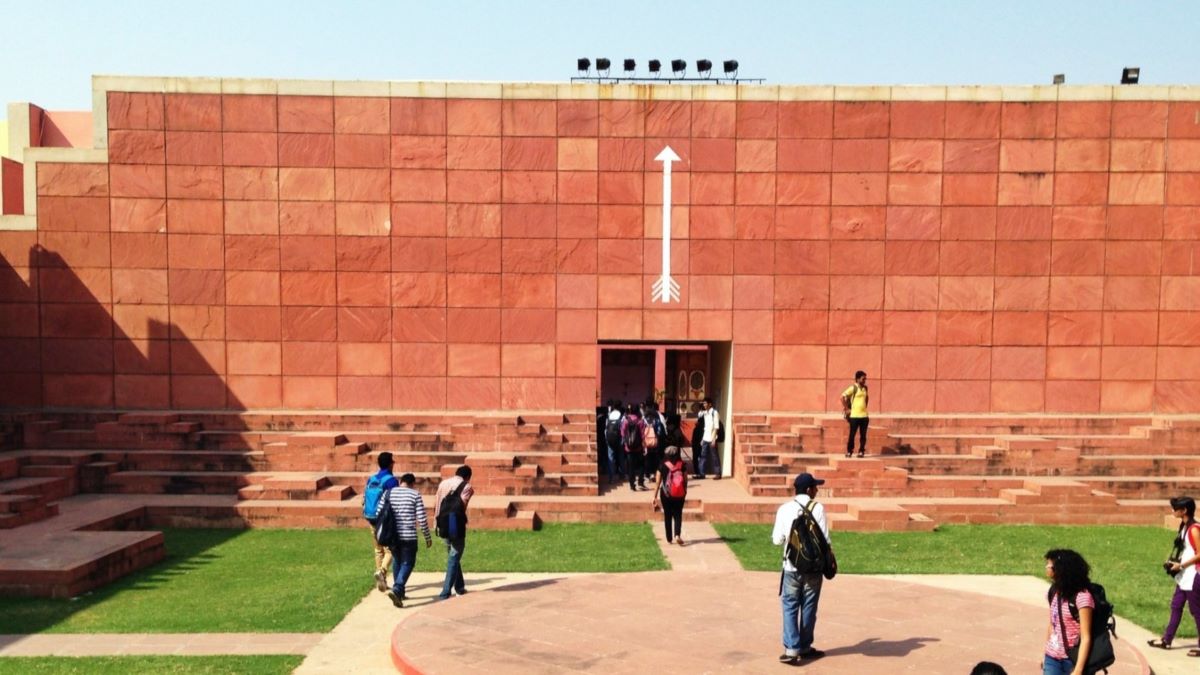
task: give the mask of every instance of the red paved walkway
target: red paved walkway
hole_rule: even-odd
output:
[[[540,673],[603,672],[609,675],[626,673],[781,672],[776,656],[782,651],[776,573],[652,573],[582,576],[493,589],[435,604],[406,617],[392,633],[393,658],[403,671],[427,673]],[[1036,605],[924,585],[869,577],[842,576],[825,585],[815,643],[828,655],[802,665],[807,673],[877,673],[892,672],[964,674],[979,660],[995,660],[1013,673],[1039,672],[1046,612]],[[1118,664],[1110,670],[1111,675],[1148,673],[1139,655],[1128,642],[1117,642]]]

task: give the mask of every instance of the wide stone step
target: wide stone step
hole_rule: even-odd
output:
[[[104,451],[98,454],[106,461],[119,462],[126,470],[159,471],[256,471],[265,469],[267,462],[264,453],[260,451],[173,450],[171,451],[138,450],[134,451]]]
[[[236,494],[237,489],[251,483],[248,474],[240,472],[120,471],[107,476],[104,483],[104,491],[125,494]]]
[[[21,551],[7,550],[8,556],[0,562],[0,596],[50,597],[64,599],[78,596],[107,584],[132,572],[161,561],[165,556],[162,532],[128,531],[114,532],[66,531],[26,543]]]
[[[33,495],[42,497],[47,501],[54,501],[74,494],[74,481],[61,477],[20,477],[11,479],[0,481],[0,494],[19,495]]]
[[[15,512],[0,512],[0,530],[7,529],[13,529],[33,523],[42,521],[55,516],[60,512],[57,504],[49,504],[37,499],[29,508]]]

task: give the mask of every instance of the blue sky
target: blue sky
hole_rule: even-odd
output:
[[[157,0],[27,2],[23,0],[0,0],[1,35],[6,58],[0,64],[0,97],[4,102],[27,100],[54,109],[88,109],[91,74],[178,75],[332,79],[564,81],[574,74],[576,57],[637,58],[641,70],[648,59],[739,59],[742,77],[761,77],[774,84],[1048,84],[1054,73],[1065,73],[1069,84],[1116,83],[1123,65],[1140,65],[1145,84],[1200,84],[1200,5],[1189,0],[1129,2],[1068,0],[793,2],[627,2],[623,0],[566,1],[374,2],[207,0],[199,4]]]

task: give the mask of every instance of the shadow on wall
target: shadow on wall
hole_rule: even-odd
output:
[[[0,256],[0,406],[11,408],[217,409],[246,410],[225,383],[224,307],[176,306],[170,310],[187,314],[191,325],[197,325],[217,339],[194,340],[169,318],[167,304],[147,304],[146,299],[166,296],[166,269],[72,268],[55,252],[37,245],[30,248],[27,268],[18,268],[10,261]]]

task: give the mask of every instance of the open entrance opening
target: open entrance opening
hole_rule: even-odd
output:
[[[731,347],[728,343],[600,343],[598,389],[601,401],[598,415],[605,411],[610,403],[619,403],[626,406],[653,403],[671,422],[676,420],[687,439],[692,440],[703,401],[711,397],[725,427],[730,428],[731,397],[729,392]],[[608,454],[604,440],[598,438],[599,471],[602,476],[607,475]],[[722,475],[729,476],[732,468],[729,447],[720,447]]]

